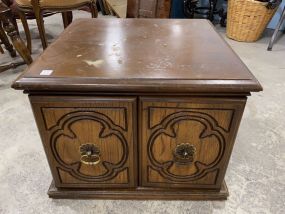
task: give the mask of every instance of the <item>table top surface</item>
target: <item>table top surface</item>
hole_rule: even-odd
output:
[[[50,45],[14,83],[13,87],[17,89],[36,90],[55,90],[124,91],[134,91],[203,92],[240,92],[261,91],[262,87],[248,69],[208,21],[204,20],[150,19],[78,19],[71,24],[59,37],[55,42]]]

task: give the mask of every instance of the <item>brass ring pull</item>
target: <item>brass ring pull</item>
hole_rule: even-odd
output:
[[[174,161],[178,164],[183,164],[181,165],[190,164],[194,161],[194,156],[196,152],[196,150],[195,146],[188,143],[184,143],[177,145],[173,154],[174,156]]]
[[[92,156],[86,155],[82,155],[80,159],[81,162],[87,165],[95,165],[99,164],[101,160],[100,161],[100,156],[98,155],[90,155]]]
[[[88,165],[95,165],[99,164],[101,160],[100,155],[100,151],[98,147],[94,144],[82,144],[80,147],[80,151],[81,157],[80,159],[81,163]]]

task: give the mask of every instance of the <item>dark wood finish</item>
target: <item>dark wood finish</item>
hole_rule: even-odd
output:
[[[100,189],[81,189],[77,190],[71,189],[59,188],[55,187],[54,182],[52,182],[48,191],[49,198],[62,199],[102,199],[135,200],[189,200],[226,200],[229,194],[225,181],[219,191],[206,190],[196,190],[168,189],[146,188],[141,187],[130,189],[114,189],[110,190]]]
[[[27,19],[23,16],[22,12],[17,10],[15,6],[15,4],[13,0],[2,0],[2,1],[5,5],[11,9],[12,13],[11,20],[12,18],[12,23],[13,23],[15,27],[17,32],[19,33],[17,22],[17,19],[20,19],[22,23],[24,29],[26,40],[26,45],[31,55],[32,51],[30,50],[32,50],[31,41],[31,37],[27,21]]]
[[[62,15],[63,22],[64,26],[64,28],[68,27],[71,23],[73,19],[73,16],[72,11],[66,11],[68,12],[63,12]]]
[[[20,37],[15,26],[14,25],[12,20],[13,20],[11,11],[7,6],[0,2],[0,40],[4,42],[5,46],[9,51],[11,56],[15,58],[16,54],[13,48],[14,47],[19,54],[23,59],[25,63],[29,65],[30,64],[32,63],[32,59],[30,55],[30,51],[29,51]],[[15,68],[16,66],[24,64],[21,62],[19,63],[13,63],[9,65],[0,66],[0,72],[11,68]],[[13,47],[10,43],[6,35],[7,34],[12,41]]]
[[[16,57],[16,52],[13,47],[13,46],[10,42],[2,26],[2,22],[4,21],[0,20],[0,41],[3,45],[4,44],[6,51],[7,49],[11,57]],[[4,13],[1,11],[5,8],[1,7],[1,1],[0,3],[0,13]],[[4,18],[2,15],[2,19]]]
[[[11,4],[10,0],[1,0],[1,2],[2,2],[7,6],[9,6]]]
[[[0,41],[0,53],[4,54],[4,51],[1,45],[1,39]]]
[[[185,93],[196,92],[225,93],[258,91],[262,89],[258,82],[239,58],[215,31],[213,27],[208,21],[200,20],[126,19],[128,20],[116,19],[101,20],[91,19],[79,19],[72,23],[72,27],[68,28],[54,44],[52,48],[47,49],[21,78],[15,82],[14,87],[19,89],[40,90],[45,86],[45,90],[62,91],[82,91],[153,92],[174,92]],[[54,72],[48,76],[40,76],[41,70],[50,69]],[[82,48],[69,48],[74,45],[75,45]]]
[[[52,173],[57,187],[90,187],[102,187],[106,188],[127,187],[132,187],[137,186],[137,165],[136,142],[135,138],[136,134],[135,124],[136,106],[135,98],[119,98],[105,97],[99,98],[77,97],[47,97],[31,96],[30,98],[33,109],[41,135]],[[95,144],[99,148],[101,152],[100,156],[101,160],[97,165],[86,165],[80,161],[80,146],[88,143]]]
[[[14,14],[14,12],[12,8],[11,8],[13,4],[13,0],[0,0],[0,2],[1,2],[6,6],[11,9],[12,13],[12,20],[11,20],[16,29],[16,30],[19,34],[19,31],[16,19],[16,14]]]
[[[0,65],[0,73],[13,68],[14,69],[21,65],[27,64],[23,61],[22,62],[18,62],[6,64],[4,65]]]
[[[127,17],[130,18],[137,18],[138,16],[139,4],[139,0],[128,0],[127,3]]]
[[[53,198],[139,199],[223,200],[227,198],[228,194],[224,178],[247,97],[253,91],[261,91],[262,87],[237,56],[216,32],[208,21],[196,20],[168,20],[148,19],[128,20],[110,19],[96,20],[83,19],[72,23],[51,47],[47,49],[11,87],[29,92],[33,110],[55,183],[51,185],[48,195]],[[116,174],[113,180],[100,176],[104,169],[99,167],[98,162],[100,158],[107,171],[126,168],[127,174]],[[124,136],[125,148],[119,146],[117,136]],[[123,155],[126,161],[120,164],[117,160]],[[82,169],[80,161],[84,164],[93,164]],[[72,48],[74,44],[79,45],[80,49]]]

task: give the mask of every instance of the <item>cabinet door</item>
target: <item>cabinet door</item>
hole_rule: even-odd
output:
[[[122,187],[132,187],[137,185],[136,158],[136,139],[135,121],[136,115],[136,102],[135,98],[89,97],[47,97],[31,96],[30,98],[34,113],[54,180],[57,187],[87,187],[91,188]]]
[[[233,146],[244,107],[246,102],[246,98],[235,99],[213,98],[191,98],[187,99],[181,98],[149,98],[145,97],[140,99],[140,145],[141,185],[148,187],[177,187],[198,188],[219,189],[222,183]]]

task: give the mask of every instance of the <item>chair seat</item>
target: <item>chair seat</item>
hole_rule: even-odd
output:
[[[81,4],[90,2],[90,0],[39,0],[39,3],[40,7],[56,7],[54,8],[61,7],[68,7]],[[17,5],[25,7],[31,7],[31,0],[16,0]]]

